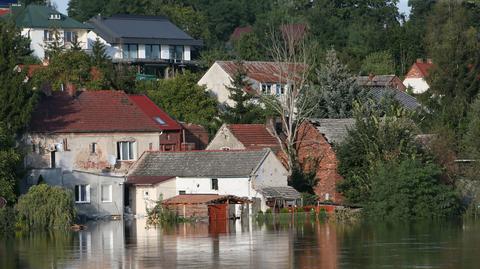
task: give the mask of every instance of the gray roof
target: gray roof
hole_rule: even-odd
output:
[[[362,86],[376,86],[385,87],[390,86],[391,81],[397,76],[393,75],[376,75],[374,76],[358,76],[356,79],[358,84]]]
[[[196,40],[179,28],[166,18],[161,16],[118,15],[113,16],[108,18],[103,18],[98,16],[90,19],[89,23],[95,27],[93,31],[103,38],[109,43],[114,44],[124,43],[149,44],[180,45],[202,46],[202,40]]]
[[[201,151],[179,152],[145,152],[135,166],[133,170],[127,177],[173,176],[184,177],[241,177],[250,176],[263,161],[270,151],[269,149],[261,149],[263,150],[239,151]]]
[[[296,190],[292,187],[288,186],[285,186],[281,187],[266,187],[259,189],[259,192],[263,194],[266,198],[273,198],[294,199],[299,199],[301,198],[301,194]]]
[[[334,144],[342,143],[348,133],[348,130],[354,127],[355,123],[355,119],[351,118],[347,118],[343,119],[311,119],[310,122],[316,127],[318,131],[324,135],[329,143],[336,143]]]
[[[413,110],[417,109],[420,105],[415,97],[412,96],[402,91],[386,87],[371,87],[368,92],[371,96],[379,101],[380,101],[384,98],[390,95],[404,107],[407,109]]]

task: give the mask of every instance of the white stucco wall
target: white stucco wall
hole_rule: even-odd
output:
[[[217,100],[220,104],[225,103],[233,107],[234,102],[228,98],[230,93],[226,87],[231,87],[231,77],[216,63],[214,63],[198,82],[197,85],[205,85],[207,89]]]
[[[245,149],[245,147],[232,133],[227,127],[224,123],[221,127],[217,132],[215,136],[209,144],[206,149],[209,150],[221,150],[225,148],[228,148],[232,150],[241,150]]]
[[[264,161],[258,169],[255,175],[256,175],[253,181],[253,188],[257,189],[266,186],[273,186],[275,187],[288,186],[288,179],[287,181],[288,172],[272,151],[267,156]]]
[[[406,78],[403,82],[403,83],[407,88],[410,87],[412,88],[414,94],[420,94],[425,92],[429,89],[429,85],[428,84],[425,80],[424,78]]]
[[[34,53],[32,54],[40,59],[44,59],[45,55],[45,49],[48,44],[44,40],[44,30],[49,30],[42,28],[25,28],[20,32],[24,36],[30,38],[31,42],[30,47]],[[88,31],[84,29],[66,29],[68,30],[59,29],[60,39],[62,46],[64,43],[64,31],[72,31],[77,33],[78,41],[83,50],[88,48]]]
[[[104,44],[106,51],[106,53],[110,58],[115,59],[122,58],[122,53],[120,47],[117,45],[113,46],[107,42],[93,31],[89,31],[87,35],[88,45],[88,49],[92,50],[93,45],[97,38]]]
[[[130,187],[130,193],[131,205],[134,214],[138,217],[142,217],[147,215],[147,208],[152,209],[156,205],[157,201],[169,198],[177,195],[176,188],[176,179],[171,179],[155,185],[138,185]]]

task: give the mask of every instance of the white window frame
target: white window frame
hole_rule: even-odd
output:
[[[90,185],[88,184],[81,184],[79,185],[75,185],[74,190],[74,192],[77,191],[77,186],[78,188],[78,193],[76,193],[76,194],[80,200],[77,200],[75,197],[75,203],[77,204],[81,204],[90,203]],[[86,197],[85,201],[82,201],[81,198],[81,192],[82,186],[85,186],[85,192],[86,190],[85,199]]]
[[[77,32],[73,31],[64,31],[64,42],[66,43],[70,43],[77,42],[78,38],[78,36]],[[70,40],[68,40],[67,36],[70,35]]]
[[[118,141],[117,144],[117,159],[120,161],[132,161],[136,159],[136,142],[134,141]],[[127,158],[124,158],[123,153],[123,145],[126,145],[124,144],[128,145],[127,148]],[[130,148],[134,151],[131,154],[130,153]],[[130,143],[133,145],[130,147]],[[132,157],[131,159],[130,156],[131,155]]]
[[[113,195],[112,189],[113,189],[112,185],[102,184],[101,187],[100,194],[101,198],[101,202],[104,203],[111,203],[113,200]],[[108,191],[109,195],[108,200],[105,200],[103,196],[103,189],[106,187],[110,189]]]

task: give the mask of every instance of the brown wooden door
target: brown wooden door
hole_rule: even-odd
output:
[[[229,204],[215,204],[213,205],[208,205],[208,210],[209,220],[210,222],[220,220],[224,220],[228,219],[227,211],[228,205]]]

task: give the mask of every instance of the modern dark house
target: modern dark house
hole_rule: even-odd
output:
[[[196,49],[202,46],[202,41],[193,38],[175,25],[165,17],[157,16],[119,15],[115,15],[108,18],[98,16],[91,19],[87,22],[95,28],[89,33],[88,40],[90,49],[97,38],[105,44],[107,50],[107,54],[111,57],[114,63],[122,63],[136,66],[139,74],[154,75],[158,77],[168,77],[175,73],[176,70],[196,66],[193,60]]]

